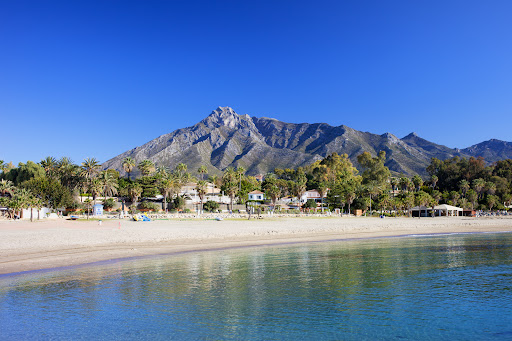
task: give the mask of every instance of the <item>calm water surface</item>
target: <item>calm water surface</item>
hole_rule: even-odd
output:
[[[391,340],[402,339],[425,340],[495,340],[512,339],[512,233],[395,238],[303,244],[194,253],[118,262],[61,270],[0,277],[0,340],[45,339],[240,339]]]

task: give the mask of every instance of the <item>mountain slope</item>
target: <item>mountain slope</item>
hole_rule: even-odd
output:
[[[122,160],[129,155],[138,162],[144,159],[150,159],[157,164],[173,168],[180,162],[186,163],[192,173],[202,165],[207,166],[209,174],[219,174],[229,166],[245,168],[249,174],[267,173],[275,168],[295,168],[299,166],[305,166],[334,152],[341,154],[346,153],[357,167],[356,157],[366,150],[375,156],[381,150],[385,150],[387,155],[386,165],[394,172],[408,175],[417,174],[425,175],[425,169],[432,157],[443,159],[452,157],[472,155],[478,151],[460,151],[432,143],[412,134],[400,139],[389,133],[381,135],[358,131],[346,126],[331,126],[325,123],[310,124],[306,123],[296,124],[283,122],[270,118],[260,118],[237,114],[230,107],[219,107],[203,120],[191,127],[179,129],[159,137],[145,144],[117,156],[106,162],[102,167],[118,169],[123,175]],[[501,154],[508,155],[509,146],[504,146]]]

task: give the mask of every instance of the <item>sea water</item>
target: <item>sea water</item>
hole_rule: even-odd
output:
[[[0,277],[0,340],[46,339],[167,340],[223,339],[234,340],[342,340],[495,340],[512,339],[512,233],[493,233],[353,240],[196,252],[98,264],[67,269],[27,273]]]

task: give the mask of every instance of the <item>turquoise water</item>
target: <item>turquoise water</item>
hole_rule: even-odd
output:
[[[107,263],[62,270],[40,272],[0,277],[0,340],[47,339],[166,339],[186,340],[199,339],[240,339],[390,340],[402,339],[423,340],[512,340],[512,233],[472,234],[345,241],[212,251]]]

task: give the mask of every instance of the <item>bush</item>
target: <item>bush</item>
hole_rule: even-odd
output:
[[[70,210],[68,209],[83,209],[84,207],[81,203],[77,202],[73,202],[69,204],[68,204],[66,208],[66,209]]]
[[[115,205],[115,200],[113,198],[109,198],[109,199],[104,200],[103,205],[105,210],[112,209]]]
[[[140,209],[144,209],[157,211],[160,209],[160,205],[157,204],[153,202],[149,201],[143,201],[139,206]]]
[[[210,201],[210,200],[203,204],[203,208],[205,211],[212,212],[217,211],[219,207],[219,203],[218,203],[214,201]]]

